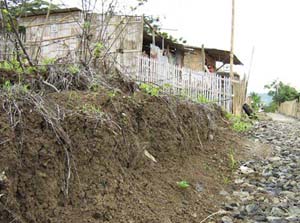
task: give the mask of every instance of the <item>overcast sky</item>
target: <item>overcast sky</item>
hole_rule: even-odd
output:
[[[244,70],[248,73],[252,48],[255,47],[255,51],[253,64],[249,86],[250,91],[264,92],[263,86],[278,78],[278,79],[290,84],[300,90],[300,74],[298,74],[298,70],[300,47],[300,12],[300,0],[236,0],[235,51],[236,56],[244,63]],[[201,46],[203,43],[206,47],[230,50],[231,7],[231,0],[148,0],[148,3],[138,12],[147,15],[161,16],[162,20],[162,27],[168,29],[176,29],[176,32],[169,31],[174,37],[183,37],[187,40],[189,45]],[[64,2],[72,5],[73,0],[64,0]],[[135,0],[118,0],[122,3]]]

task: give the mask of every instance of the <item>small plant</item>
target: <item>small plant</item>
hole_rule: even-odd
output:
[[[179,181],[181,182],[177,182],[177,184],[179,187],[184,189],[189,187],[191,185],[186,181]]]
[[[196,101],[198,103],[209,103],[210,102],[205,96],[201,95],[199,96],[198,97]]]
[[[53,65],[55,63],[56,59],[54,58],[46,58],[42,61],[42,65],[46,65],[45,66],[49,65]]]
[[[55,58],[46,58],[42,60],[41,65],[43,65],[39,67],[39,71],[43,73],[46,73],[48,69],[48,66],[55,64],[56,60]]]
[[[151,95],[152,96],[158,96],[160,92],[160,87],[153,84],[141,83],[139,87],[140,87],[140,89],[144,91],[146,93]]]
[[[239,132],[244,132],[249,130],[252,126],[250,123],[242,121],[243,120],[239,120],[235,122],[234,123],[232,127],[234,131]]]
[[[7,91],[9,91],[10,90],[12,86],[11,82],[7,80],[7,82],[6,80],[4,84],[3,85],[3,89]]]
[[[73,75],[75,75],[79,73],[80,71],[79,67],[75,65],[69,65],[68,67],[68,71]]]
[[[37,72],[37,68],[36,67],[32,67],[30,66],[26,68],[25,73],[29,74],[33,74]],[[44,70],[39,70],[42,71]]]
[[[108,96],[111,98],[115,97],[117,95],[117,91],[113,90],[112,90],[108,92]]]
[[[163,87],[164,89],[168,89],[172,88],[172,85],[168,83],[164,84]]]
[[[102,114],[101,107],[96,107],[98,106],[88,104],[84,104],[81,108],[80,110],[81,110],[85,113],[100,114]]]
[[[232,171],[234,171],[236,168],[238,163],[235,158],[235,154],[233,149],[231,147],[229,154],[228,153],[229,162],[229,166]]]
[[[228,185],[228,183],[229,185],[231,181],[229,177],[225,176],[223,176],[223,180],[224,184]]]
[[[12,99],[18,95],[24,95],[28,93],[29,91],[29,85],[19,84],[12,85],[10,81],[5,81],[5,82],[2,87],[3,91],[8,99]]]
[[[12,59],[8,61],[6,60],[0,63],[0,68],[7,71],[12,71],[18,73],[22,73],[23,71],[21,66],[19,62],[16,58],[12,58]]]
[[[94,51],[93,50],[94,57],[99,58],[102,50],[104,47],[102,43],[101,42],[97,42],[95,46]]]
[[[236,116],[230,113],[226,113],[225,117],[232,123],[232,129],[237,132],[244,132],[249,130],[250,128],[251,130],[252,124],[248,121],[244,120],[241,116]]]
[[[93,85],[89,86],[89,90],[95,92],[99,90],[100,86],[99,84],[91,84]]]

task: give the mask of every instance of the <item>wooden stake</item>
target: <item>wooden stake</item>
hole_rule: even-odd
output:
[[[202,53],[201,59],[202,57],[202,71],[205,71],[205,53],[204,44],[202,44],[201,55]]]
[[[155,31],[153,27],[152,34],[152,43],[155,47]]]
[[[233,79],[234,77],[233,71],[234,57],[234,32],[235,16],[235,0],[232,0],[232,14],[231,31],[231,41],[230,58],[230,78]]]

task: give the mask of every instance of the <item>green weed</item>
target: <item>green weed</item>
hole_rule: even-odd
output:
[[[78,74],[80,72],[80,68],[76,65],[69,65],[68,68],[67,68],[70,73],[74,75]]]
[[[240,116],[236,116],[230,113],[226,113],[225,117],[232,123],[232,129],[237,132],[244,132],[250,130],[252,126],[251,122],[246,120]]]
[[[232,171],[234,171],[237,167],[238,163],[236,159],[235,158],[235,154],[233,149],[231,147],[229,154],[228,153],[229,162],[229,166]]]
[[[160,88],[160,87],[153,84],[141,83],[139,87],[140,87],[140,89],[146,93],[151,95],[152,96],[158,96],[159,94],[161,89]]]
[[[201,95],[199,95],[196,101],[198,103],[203,103],[201,104],[205,103],[209,103],[210,102],[205,96]]]
[[[230,185],[231,181],[229,177],[225,176],[223,176],[223,180],[224,184],[228,185],[229,183]]]
[[[191,185],[186,181],[179,181],[181,182],[177,182],[177,184],[179,187],[184,189],[189,187]]]
[[[100,105],[99,107],[94,105],[86,104],[85,104],[79,109],[85,113],[100,114],[102,114],[102,111]]]

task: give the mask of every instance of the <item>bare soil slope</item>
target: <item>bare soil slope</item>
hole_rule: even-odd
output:
[[[105,90],[94,92],[80,92],[74,91],[49,94],[43,100],[43,108],[28,102],[17,101],[21,113],[10,113],[4,105],[0,109],[0,223],[19,222],[45,222],[49,223],[60,222],[82,223],[87,222],[135,222],[168,223],[199,222],[209,214],[218,210],[222,200],[219,192],[225,185],[225,181],[230,175],[228,156],[230,148],[237,148],[234,135],[224,121],[222,112],[218,107],[207,105],[198,105],[166,97],[153,97],[143,93],[123,94]],[[191,186],[185,189],[180,188],[176,182],[187,180]],[[152,155],[157,162],[146,156],[145,151]],[[0,104],[5,105],[6,101],[2,99]],[[40,112],[47,107],[47,112]]]

